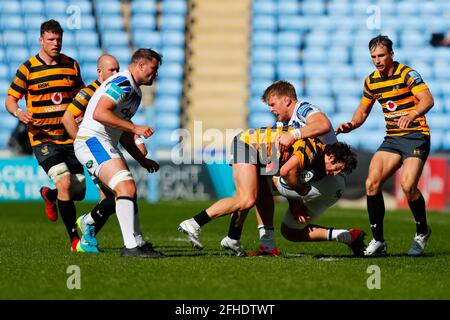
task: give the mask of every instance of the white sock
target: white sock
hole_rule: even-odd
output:
[[[260,238],[260,244],[264,245],[267,249],[271,249],[275,248],[275,240],[274,227],[261,225],[258,225],[259,234]]]
[[[345,243],[350,243],[351,239],[351,235],[349,231],[345,229],[328,229],[328,235],[327,237],[329,241],[335,241]]]
[[[143,234],[140,227],[140,222],[139,215],[137,212],[134,216],[134,235],[136,242],[140,247],[144,245],[146,242],[144,238]]]
[[[137,245],[134,235],[134,217],[135,219],[134,208],[135,204],[131,199],[119,197],[116,202],[116,213],[122,233],[123,238],[124,240],[124,244],[126,248],[135,248]]]
[[[95,224],[95,222],[92,217],[90,211],[88,214],[87,213],[83,219],[85,223],[90,225]]]

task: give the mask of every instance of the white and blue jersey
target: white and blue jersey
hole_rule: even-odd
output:
[[[78,133],[79,136],[97,137],[109,140],[113,146],[117,146],[119,140],[122,133],[120,129],[108,127],[93,119],[93,114],[98,102],[101,97],[106,97],[114,101],[116,106],[113,112],[117,116],[123,120],[130,121],[133,116],[136,112],[140,104],[142,95],[140,89],[135,84],[129,70],[117,73],[105,80],[95,92],[87,105],[85,114],[83,120],[80,125]]]
[[[303,127],[307,125],[307,119],[314,114],[321,112],[320,108],[308,102],[304,101],[298,101],[292,116],[287,125],[292,127],[296,129]],[[326,144],[330,144],[334,143],[338,141],[335,134],[333,127],[329,132],[319,137],[322,142]]]
[[[93,119],[93,114],[98,102],[102,96],[114,101],[116,106],[113,111],[116,116],[126,121],[130,121],[133,116],[136,112],[141,102],[141,91],[135,84],[130,72],[128,70],[115,74],[104,81],[101,86],[97,89],[88,104],[76,138],[74,142],[75,155],[81,164],[85,165],[91,174],[98,176],[99,171],[103,163],[114,158],[123,158],[123,155],[117,147],[122,131],[119,129],[108,127]]]

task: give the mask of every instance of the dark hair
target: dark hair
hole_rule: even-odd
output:
[[[393,42],[387,37],[389,36],[381,35],[381,34],[377,36],[370,40],[368,47],[369,47],[369,50],[373,50],[375,48],[380,45],[385,46],[388,50],[388,52],[392,52],[393,51],[392,46],[393,48]]]
[[[294,100],[297,100],[297,96],[295,88],[292,84],[286,81],[282,80],[278,80],[269,86],[264,92],[261,98],[263,102],[268,103],[269,98],[273,95],[278,96],[286,96]]]
[[[46,21],[41,24],[40,33],[40,34],[42,37],[44,33],[47,32],[63,35],[63,30],[61,26],[58,21],[57,21],[53,19]]]
[[[155,51],[149,48],[140,48],[134,52],[131,59],[131,63],[136,63],[140,60],[143,59],[150,60],[155,59],[158,61],[158,65],[162,65],[162,55]]]
[[[333,163],[343,162],[345,166],[342,172],[350,175],[351,171],[356,168],[357,164],[356,154],[351,150],[350,146],[343,142],[337,142],[333,144],[328,144],[325,146],[324,153],[327,155],[334,155],[334,159]]]

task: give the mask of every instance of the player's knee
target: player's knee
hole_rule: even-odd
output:
[[[80,201],[84,199],[86,191],[85,177],[84,174],[78,173],[80,174],[75,174],[71,176],[71,184],[70,188],[71,188],[72,199],[78,201]]]
[[[255,205],[256,201],[256,196],[250,195],[248,195],[239,199],[239,211],[242,211],[250,209]]]
[[[112,176],[108,183],[108,187],[112,190],[114,190],[118,196],[120,195],[125,196],[134,197],[136,190],[135,184],[132,175],[130,171],[126,170],[120,170]]]
[[[400,184],[402,189],[408,200],[414,197],[414,196],[417,192],[417,186],[412,183],[408,181],[401,181]]]
[[[59,177],[55,183],[55,185],[58,191],[58,194],[69,194],[70,192],[71,184],[71,180],[70,173],[67,175],[65,175],[61,177]]]
[[[365,183],[366,191],[368,195],[373,195],[378,193],[380,189],[380,182],[378,179],[368,178],[367,179]]]
[[[283,223],[282,223],[280,231],[282,235],[285,239],[289,241],[296,242],[301,241],[299,237],[302,235],[303,231],[304,230],[290,228],[290,227]]]
[[[68,191],[70,187],[70,172],[66,164],[64,162],[55,165],[51,167],[48,171],[48,175],[53,182],[57,188],[61,188],[63,190]]]

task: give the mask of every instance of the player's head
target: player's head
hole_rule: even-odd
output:
[[[107,54],[103,54],[98,58],[97,62],[97,66],[98,80],[101,83],[108,78],[119,71],[119,64],[117,60],[114,56]]]
[[[52,19],[50,20],[46,21],[41,24],[39,41],[41,45],[43,52],[47,55],[53,59],[57,59],[61,51],[62,44],[63,30],[61,26],[58,21]]]
[[[393,44],[391,40],[386,36],[382,35],[378,35],[378,36],[370,40],[369,45],[370,54],[372,59],[373,63],[379,72],[384,73],[388,72],[390,68],[392,68],[394,64],[394,53],[392,48]]]
[[[162,56],[157,52],[151,49],[145,48],[139,48],[133,55],[131,61],[130,67],[130,71],[138,85],[151,85],[158,74],[158,70],[159,66],[162,62]]]
[[[271,113],[277,117],[277,121],[285,122],[290,120],[291,116],[292,116],[293,108],[297,102],[297,98],[296,91],[293,85],[288,82],[283,80],[279,80],[270,85],[264,92],[261,98],[263,102],[267,104]]]
[[[325,170],[327,175],[332,175],[334,176],[340,173],[350,174],[355,167],[356,169],[357,163],[356,155],[346,143],[340,142],[335,143],[326,145],[324,150],[325,156]]]

